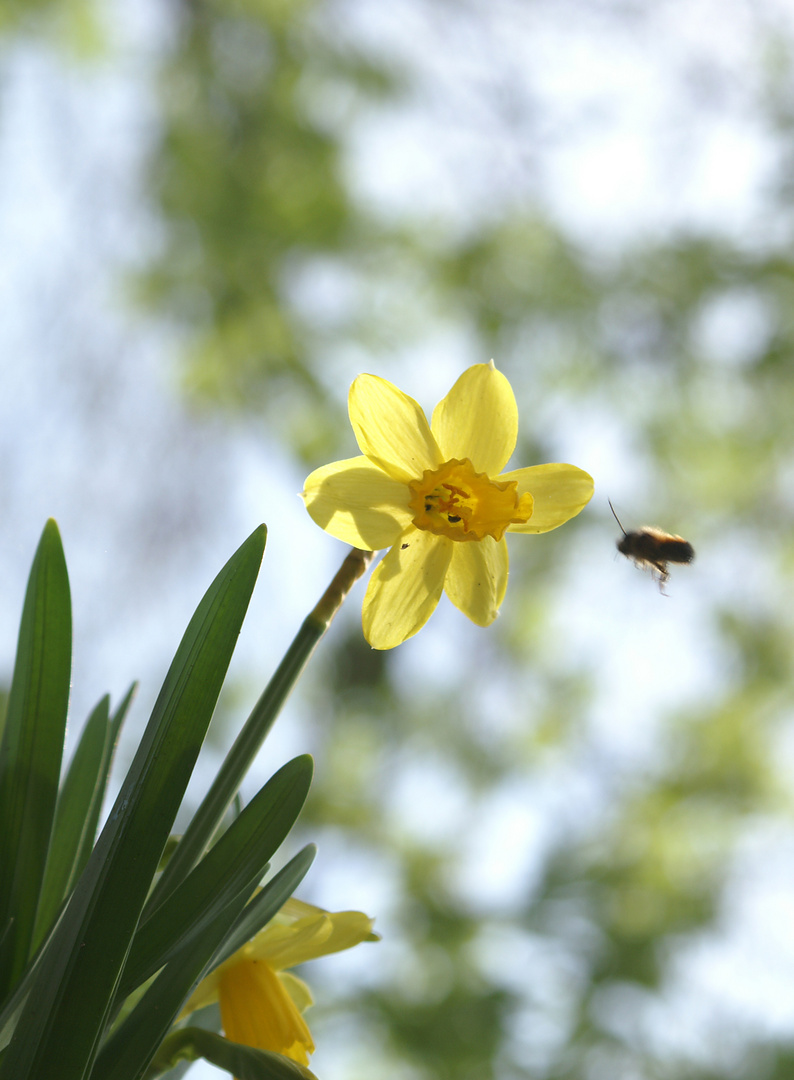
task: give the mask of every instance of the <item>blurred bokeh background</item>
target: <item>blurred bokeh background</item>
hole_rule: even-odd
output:
[[[346,415],[347,386],[363,370],[390,378],[430,410],[466,366],[494,358],[515,388],[522,422],[514,465],[566,460],[592,472],[597,495],[580,517],[557,533],[511,540],[511,582],[499,622],[484,632],[444,603],[422,634],[390,654],[371,652],[360,635],[360,584],[325,640],[245,785],[247,797],[291,754],[311,750],[318,773],[300,831],[321,849],[302,896],[327,908],[360,908],[375,916],[384,941],[311,966],[315,1073],[325,1080],[779,1080],[794,1076],[794,758],[791,658],[794,630],[794,9],[787,0],[3,0],[0,11],[0,678],[9,679],[26,574],[46,516],[59,520],[70,570],[76,621],[71,733],[105,690],[117,701],[135,677],[142,685],[118,757],[125,765],[189,615],[214,574],[261,519],[270,532],[259,584],[192,796],[196,797],[345,550],[312,524],[295,495],[312,467],[356,452]],[[672,574],[668,595],[616,553],[608,496],[628,528],[647,521],[688,537],[698,561]],[[198,1064],[191,1079],[220,1075]]]

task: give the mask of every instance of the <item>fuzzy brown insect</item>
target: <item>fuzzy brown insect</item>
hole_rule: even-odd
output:
[[[661,592],[664,593],[664,586],[669,578],[668,563],[690,564],[696,555],[691,544],[680,536],[666,533],[657,528],[645,526],[636,531],[628,532],[624,529],[610,501],[608,500],[612,512],[624,536],[616,544],[618,551],[633,560],[637,566],[643,569],[649,569],[657,574]]]

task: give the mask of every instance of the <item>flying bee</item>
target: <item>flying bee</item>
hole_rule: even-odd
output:
[[[664,593],[664,586],[669,578],[668,563],[690,564],[696,556],[692,545],[680,536],[666,533],[655,527],[644,526],[637,531],[626,532],[610,501],[608,500],[613,514],[624,536],[616,543],[618,551],[632,559],[637,566],[643,569],[649,569],[657,574],[661,592]]]

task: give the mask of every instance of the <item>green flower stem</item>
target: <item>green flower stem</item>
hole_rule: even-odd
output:
[[[352,548],[325,593],[305,621],[291,648],[295,646],[305,628],[309,626],[315,628],[316,640],[307,653],[305,663],[316,643],[326,631],[352,587],[365,572],[374,557],[375,552]]]
[[[349,552],[325,593],[304,621],[229,752],[216,777],[183,836],[151,896],[146,912],[147,916],[167,898],[202,856],[235,795],[241,782],[307,662],[335,616],[353,585],[364,574],[375,553],[354,548]]]

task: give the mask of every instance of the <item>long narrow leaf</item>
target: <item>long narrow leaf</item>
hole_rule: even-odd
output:
[[[73,870],[86,830],[90,827],[91,805],[96,796],[97,782],[105,755],[106,744],[110,737],[109,722],[109,699],[106,695],[92,711],[86,723],[60,791],[57,803],[51,842],[39,902],[34,940],[37,945],[52,921],[69,888]]]
[[[168,1037],[158,1058],[159,1069],[146,1074],[149,1080],[182,1061],[194,1061],[201,1058],[235,1076],[236,1080],[318,1080],[308,1068],[281,1055],[236,1044],[221,1036],[197,1027],[190,1027],[176,1031]]]
[[[210,968],[216,967],[250,940],[270,921],[293,894],[307,872],[315,857],[317,850],[315,844],[308,844],[273,877],[249,903],[213,958]]]
[[[132,1011],[113,1033],[99,1053],[89,1080],[137,1080],[142,1076],[168,1032],[185,1000],[199,982],[212,956],[238,917],[250,893],[250,884],[247,889],[238,893],[203,931],[163,969]]]
[[[268,861],[289,833],[305,801],[311,783],[312,759],[306,754],[287,763],[263,787],[221,838],[183,883],[153,915],[139,926],[122,977],[120,994],[125,996],[163,965],[183,941],[200,932],[204,924],[214,918],[213,908],[219,901],[219,890],[229,887],[235,875],[244,875],[247,867],[251,879],[255,884],[261,879]]]
[[[152,904],[160,904],[192,868],[205,851],[217,827],[235,796],[242,781],[286,699],[326,628],[307,617],[231,748],[208,792],[194,815],[166,869],[157,884],[152,897]]]
[[[158,1050],[187,998],[202,978],[224,958],[234,952],[273,917],[291,895],[309,868],[316,852],[314,845],[308,845],[242,909],[239,895],[191,940],[184,942],[132,1012],[113,1034],[99,1054],[90,1080],[138,1080]],[[288,1060],[274,1054],[275,1063],[268,1054],[269,1067],[282,1067],[279,1063]],[[297,1075],[293,1073],[274,1073],[273,1076]]]
[[[86,863],[94,844],[97,827],[119,731],[137,687],[133,683],[113,716],[109,717],[109,698],[105,695],[89,716],[58,796],[53,831],[39,903],[34,941],[37,946],[58,910],[64,898],[68,896]]]
[[[308,844],[271,879],[244,908],[202,973],[202,977],[240,948],[266,925],[294,893],[307,873],[316,855],[316,845]],[[31,970],[22,978],[0,1013],[0,1051],[10,1042],[14,1017],[20,1010],[28,993],[35,970]],[[226,904],[225,897],[223,903],[214,906],[213,919]],[[179,948],[191,948],[192,942],[188,940],[180,943]],[[34,969],[40,958],[35,955],[29,967]]]
[[[195,865],[209,845],[250,766],[315,648],[335,616],[348,592],[365,571],[374,556],[374,552],[352,549],[318,603],[305,619],[232,746],[208,792],[195,813],[172,858],[157,884],[152,898],[153,904],[160,904]]]
[[[2,1080],[48,1080],[57,1075],[79,1080],[87,1076],[101,1041],[120,974],[148,891],[215,706],[250,597],[264,550],[265,530],[263,525],[235,553],[207,591],[186,631],[156,703],[139,748],[112,811],[43,960],[40,971],[0,1068]]]
[[[0,1001],[4,998],[25,967],[32,949],[35,918],[51,834],[59,781],[69,694],[71,655],[71,607],[68,577],[62,545],[56,522],[47,521],[31,569],[24,604],[0,758]]]
[[[81,845],[76,855],[72,877],[68,885],[68,889],[72,888],[87,862],[94,845],[97,828],[122,725],[137,691],[137,683],[133,683],[109,720],[108,737],[105,742],[105,750],[94,795],[90,808],[85,829],[83,833]]]
[[[60,919],[66,906],[65,901],[58,915],[29,961],[21,976],[0,1009],[0,1050],[4,1050],[12,1038],[16,1025],[16,1019],[20,1014],[33,986],[45,953],[50,941],[54,934]]]

